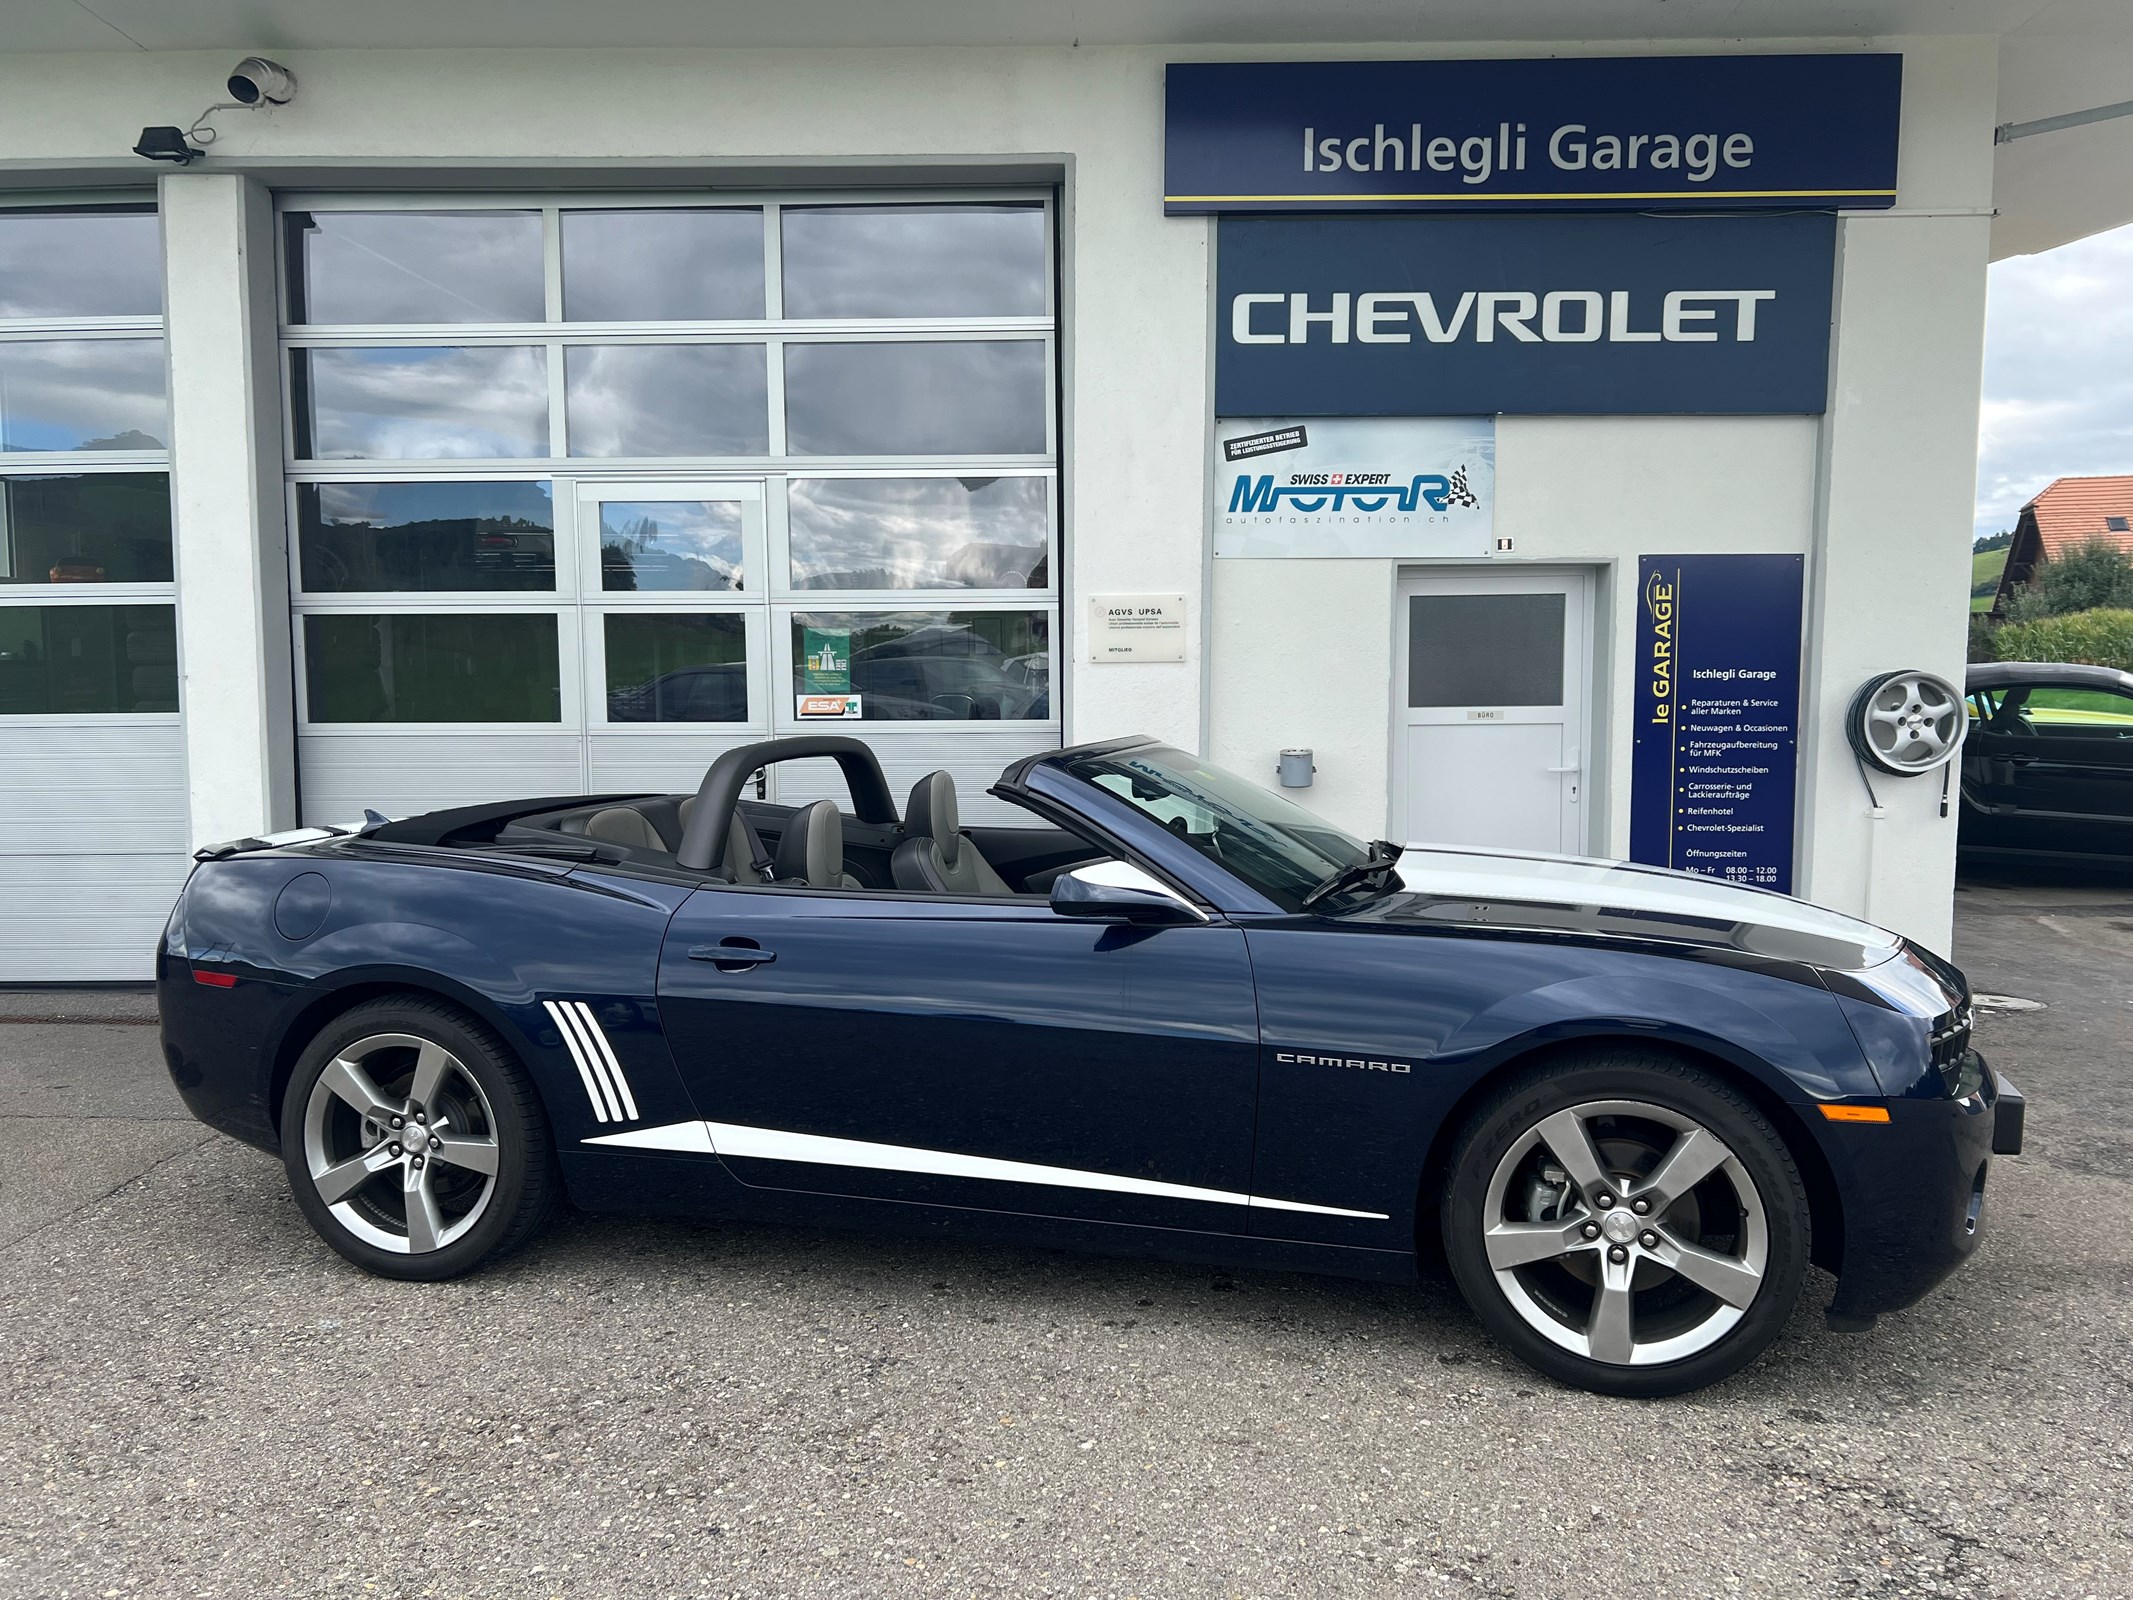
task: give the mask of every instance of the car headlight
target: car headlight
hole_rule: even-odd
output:
[[[1890,1009],[1922,1026],[1928,1069],[1937,1076],[1943,1093],[1950,1099],[1963,1099],[1980,1091],[1984,1080],[1984,1064],[1972,1047],[1974,1008],[1959,971],[1907,942],[1898,953],[1882,963],[1851,976]]]

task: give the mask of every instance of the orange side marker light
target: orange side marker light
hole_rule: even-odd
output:
[[[1837,1104],[1823,1104],[1819,1108],[1825,1119],[1835,1122],[1888,1124],[1891,1120],[1890,1111],[1884,1106]]]

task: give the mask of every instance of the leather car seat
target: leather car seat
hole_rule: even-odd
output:
[[[948,771],[936,771],[919,780],[911,792],[904,821],[905,841],[898,845],[891,858],[892,879],[899,889],[922,892],[1006,897],[1014,892],[960,829],[954,782]]]
[[[843,839],[842,818],[834,801],[821,800],[797,810],[787,822],[775,855],[775,880],[781,883],[803,883],[812,888],[857,888],[862,886],[843,871]]]
[[[642,813],[629,806],[612,806],[597,812],[587,819],[584,831],[590,837],[630,847],[668,852],[671,848]]]

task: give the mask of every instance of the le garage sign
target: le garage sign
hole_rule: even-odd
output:
[[[1167,213],[1542,208],[1572,209],[1889,207],[1895,198],[1902,62],[1894,53],[1570,59],[1171,64],[1166,85],[1165,208]]]
[[[1566,215],[1232,217],[1217,225],[1216,414],[1227,417],[1389,416],[1527,414],[1813,414],[1825,409],[1836,223],[1829,212],[1782,215]]]
[[[1795,777],[1798,751],[1803,558],[1797,555],[1712,554],[1640,557],[1631,808],[1631,860],[1791,893],[1795,839]]]

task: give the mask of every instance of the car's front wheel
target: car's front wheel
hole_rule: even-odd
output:
[[[1470,1121],[1452,1160],[1442,1214],[1446,1251],[1455,1280],[1480,1319],[1525,1362],[1570,1385],[1616,1395],[1653,1396],[1685,1392],[1720,1381],[1756,1358],[1779,1334],[1799,1298],[1808,1252],[1810,1212],[1802,1181],[1784,1142],[1757,1109],[1718,1078],[1678,1060],[1635,1051],[1607,1050],[1556,1062],[1509,1085]]]
[[[506,1047],[488,1029],[447,1005],[410,996],[369,1001],[332,1020],[312,1041],[295,1065],[284,1097],[281,1128],[284,1159],[295,1198],[316,1231],[342,1256],[376,1274],[402,1279],[437,1280],[457,1276],[534,1235],[550,1213],[560,1189],[547,1124],[538,1095]]]

